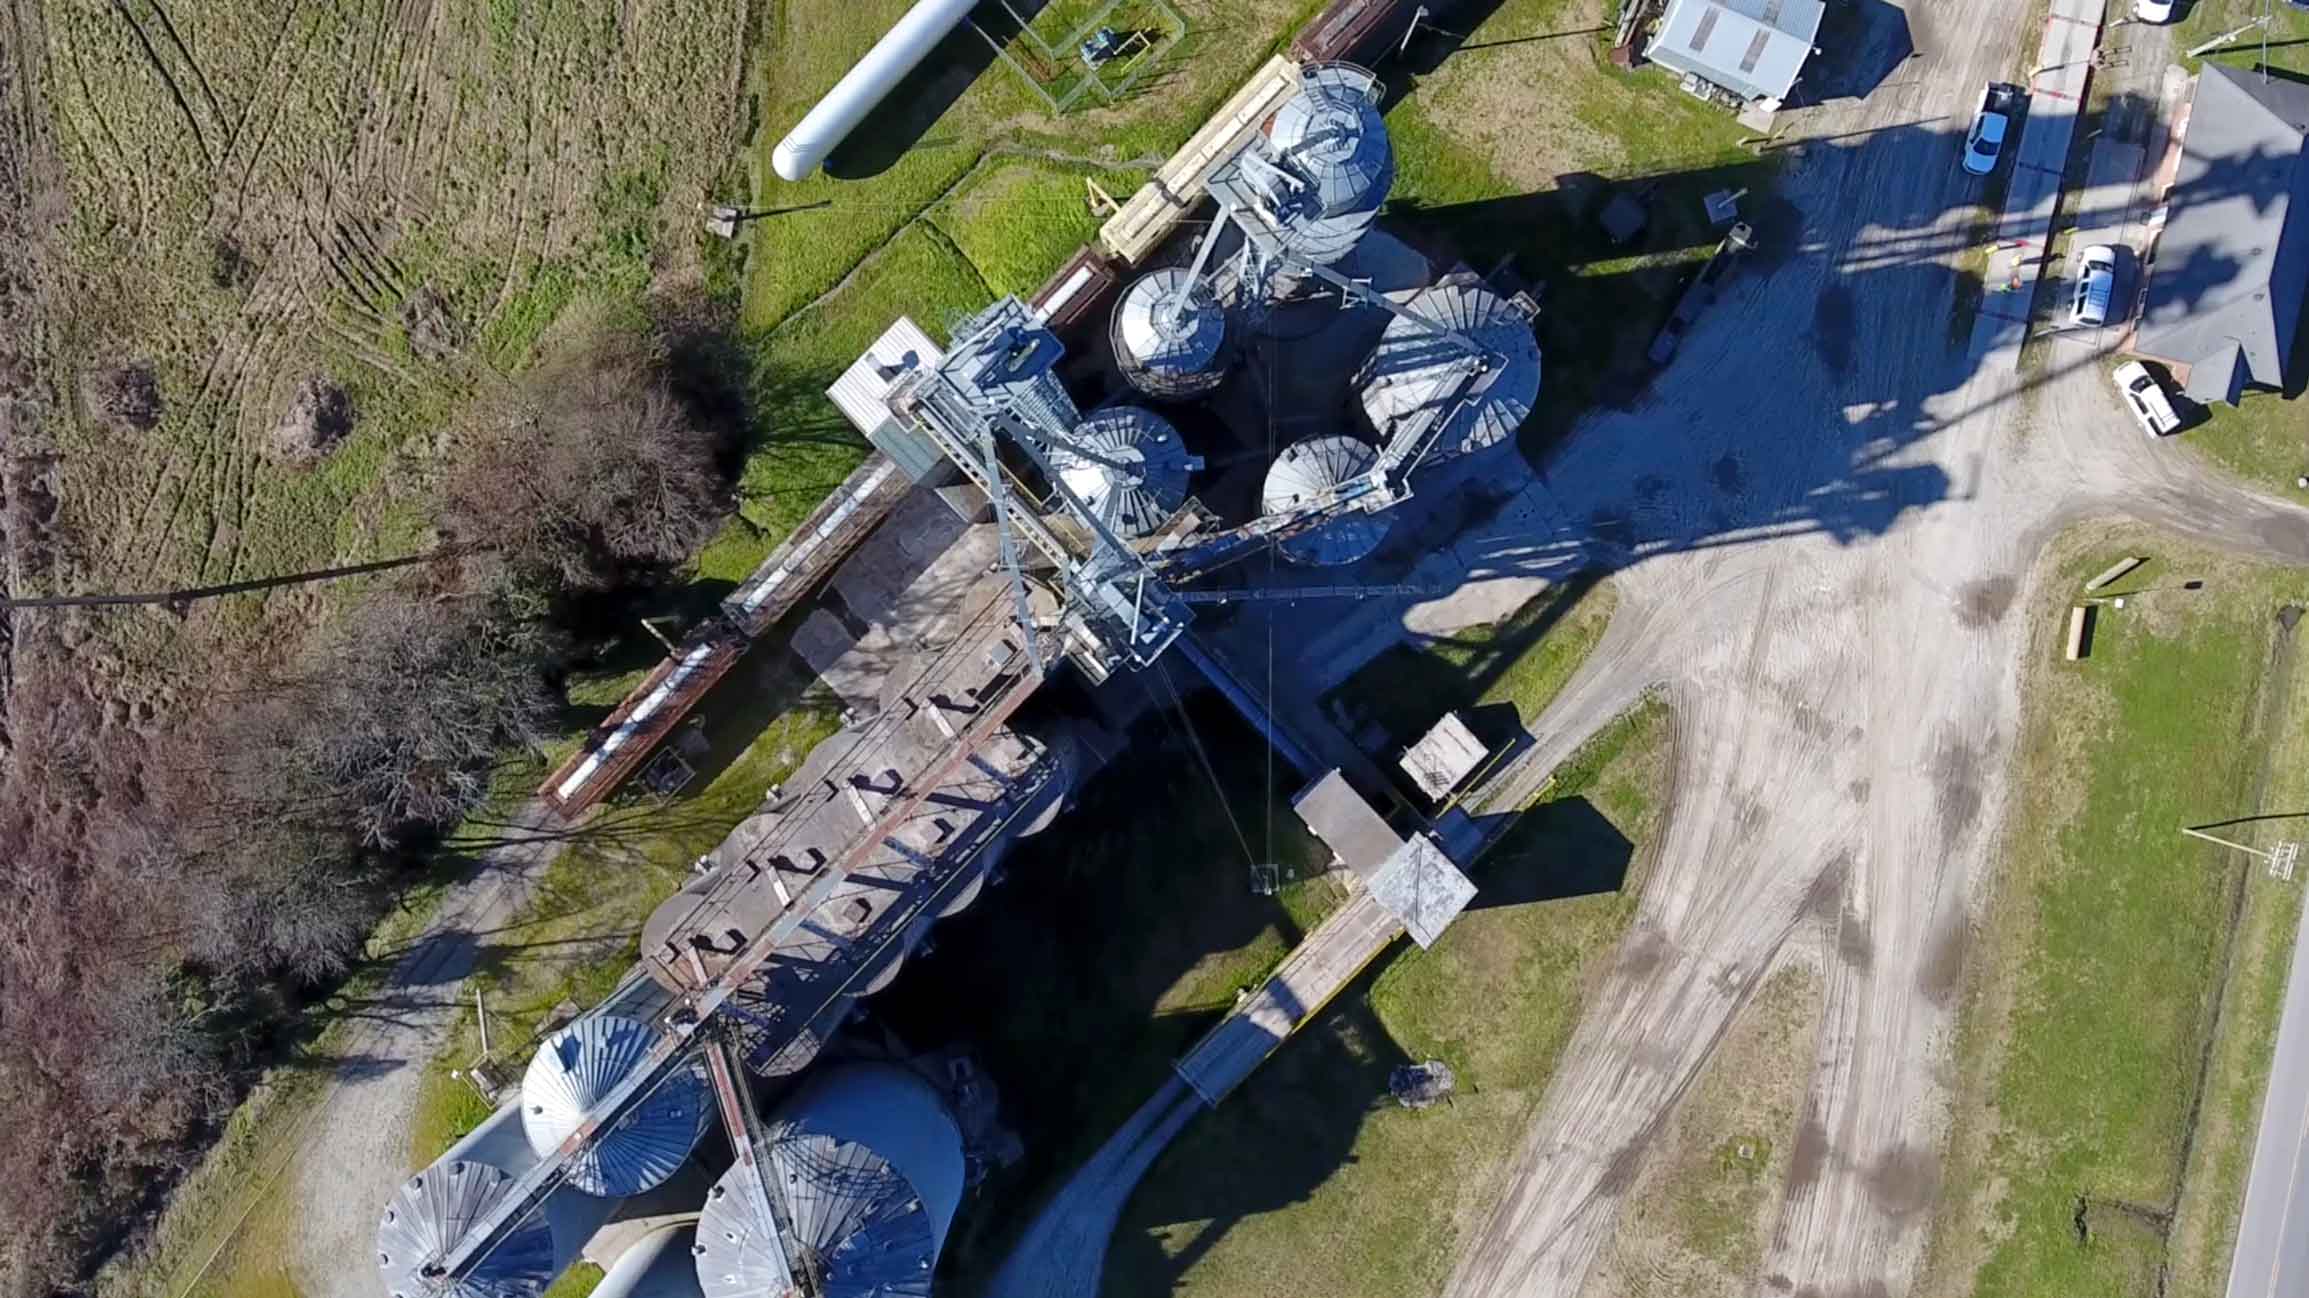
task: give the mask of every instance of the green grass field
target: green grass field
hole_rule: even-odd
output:
[[[2270,881],[2259,862],[2181,837],[2176,827],[2298,807],[2309,790],[2309,693],[2298,670],[2282,681],[2275,654],[2279,605],[2309,599],[2309,574],[2252,566],[2136,533],[2097,531],[2061,544],[2054,590],[2036,613],[2016,796],[1994,903],[1970,962],[1958,1069],[1964,1078],[1927,1293],[2109,1297],[2219,1293],[2301,887]],[[2121,586],[2135,592],[2124,610],[2105,609],[2086,662],[2059,662],[2069,591],[2120,554],[2157,556]],[[2300,830],[2280,822],[2239,827],[2241,837],[2264,845]]]
[[[1376,725],[1393,748],[1411,744],[1446,711],[1510,705],[1522,725],[1533,723],[1601,638],[1617,601],[1610,588],[1576,580],[1549,587],[1503,621],[1388,649],[1349,677],[1330,697],[1355,726]]]
[[[1400,946],[1321,1013],[1220,1108],[1199,1118],[1163,1156],[1133,1199],[1108,1255],[1104,1292],[1112,1298],[1255,1294],[1385,1298],[1439,1291],[1459,1239],[1475,1223],[1539,1101],[1585,1001],[1637,907],[1644,847],[1657,836],[1670,766],[1665,707],[1649,701],[1599,734],[1561,769],[1552,790],[1472,872],[1483,894],[1430,951]],[[1386,1094],[1386,1075],[1397,1064],[1432,1057],[1449,1063],[1460,1088],[1450,1104],[1417,1113],[1399,1108]],[[1635,847],[1637,865],[1612,891],[1581,894],[1598,875],[1613,876],[1630,863],[1592,859],[1591,806]],[[1519,900],[1553,891],[1573,894],[1556,900]]]

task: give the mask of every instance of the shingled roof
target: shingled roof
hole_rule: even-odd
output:
[[[2236,402],[2247,384],[2281,388],[2309,289],[2309,85],[2207,63],[2199,77],[2163,231],[2158,239],[2135,350],[2187,369],[2186,392],[2195,400]]]

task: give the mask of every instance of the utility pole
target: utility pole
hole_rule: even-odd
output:
[[[2270,15],[2266,10],[2262,16],[2204,42],[2185,52],[2185,57],[2198,58],[2207,51],[2220,47],[2235,38],[2256,28],[2262,29],[2264,34],[2264,49],[2266,45],[2266,30],[2272,20]]]
[[[2287,881],[2291,879],[2301,846],[2298,842],[2288,841],[2280,842],[2273,851],[2265,851],[2191,827],[2184,827],[2180,830],[2184,834],[2267,861],[2270,877]]]

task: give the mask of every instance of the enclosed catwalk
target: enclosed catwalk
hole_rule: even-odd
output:
[[[1224,378],[1223,350],[1226,340],[1226,314],[1209,287],[1182,266],[1151,271],[1134,282],[1117,303],[1111,325],[1111,343],[1118,367],[1128,383],[1150,396],[1172,400],[1189,399],[1214,389]]]
[[[523,1135],[518,1103],[509,1103],[451,1148],[441,1159],[408,1179],[385,1206],[376,1235],[376,1256],[385,1292],[393,1298],[533,1298],[569,1266],[615,1206],[612,1201],[587,1195],[572,1187],[557,1189],[463,1278],[443,1290],[424,1272],[512,1191],[518,1177],[533,1166],[537,1158]]]
[[[532,1148],[542,1157],[579,1129],[593,1109],[636,1069],[642,1068],[659,1034],[643,1021],[599,1012],[580,1019],[550,1035],[532,1058],[522,1082],[522,1123]],[[569,1162],[569,1182],[590,1194],[622,1198],[656,1187],[680,1168],[702,1135],[708,1116],[708,1095],[702,1065],[675,1071],[615,1127],[597,1133]]]
[[[1146,535],[1175,513],[1186,501],[1189,474],[1202,465],[1198,457],[1189,456],[1177,431],[1158,414],[1138,406],[1111,406],[1092,412],[1074,430],[1072,445],[1055,446],[1050,455],[1052,466],[1065,486],[1116,533],[1126,538]]]
[[[929,1295],[933,1271],[965,1186],[965,1165],[960,1131],[942,1095],[920,1076],[885,1063],[851,1063],[829,1069],[809,1082],[769,1120],[764,1132],[763,1176],[777,1227],[757,1220],[739,1164],[711,1190],[699,1226],[695,1266],[706,1298],[758,1298],[785,1273],[808,1278],[807,1291],[829,1298],[891,1298]]]
[[[1377,459],[1377,449],[1351,436],[1333,435],[1305,439],[1287,446],[1270,467],[1262,489],[1262,510],[1267,516],[1295,512],[1317,503],[1334,488],[1369,471]],[[1295,562],[1325,566],[1353,563],[1375,550],[1389,529],[1385,514],[1350,511],[1311,529],[1288,536],[1278,544],[1285,557]]]
[[[1443,426],[1432,442],[1431,458],[1448,458],[1508,442],[1530,413],[1540,385],[1541,353],[1528,314],[1479,283],[1446,283],[1424,290],[1405,305],[1413,315],[1474,342],[1481,352],[1475,356],[1428,325],[1399,317],[1391,321],[1358,379],[1362,403],[1372,425],[1383,437],[1394,438],[1408,420],[1441,420]]]

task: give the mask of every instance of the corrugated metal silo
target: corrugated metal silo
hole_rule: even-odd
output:
[[[928,1296],[938,1255],[960,1203],[966,1175],[960,1131],[940,1092],[913,1072],[884,1063],[847,1063],[814,1078],[772,1116],[765,1128],[767,1183],[784,1229],[783,1254],[796,1271],[813,1278],[821,1298],[897,1298],[902,1295]],[[730,1178],[749,1174],[735,1168],[710,1194],[698,1229],[697,1276],[707,1298],[757,1298],[776,1265],[765,1258],[764,1228],[752,1218],[749,1196]]]
[[[542,1157],[579,1128],[588,1112],[644,1061],[660,1034],[645,1022],[612,1014],[592,1014],[551,1034],[533,1057],[522,1081],[522,1122],[531,1147]],[[622,1198],[656,1187],[681,1167],[703,1133],[708,1116],[708,1093],[701,1065],[673,1072],[617,1126],[599,1133],[570,1163],[569,1182],[590,1194]]]
[[[1065,485],[1116,532],[1126,538],[1146,535],[1175,513],[1186,501],[1189,474],[1201,465],[1199,459],[1188,454],[1178,433],[1165,419],[1144,407],[1110,406],[1088,415],[1073,431],[1080,450],[1057,446],[1051,456],[1052,465]]]
[[[1287,446],[1270,467],[1262,489],[1262,511],[1267,514],[1283,513],[1309,504],[1337,485],[1367,472],[1377,460],[1376,448],[1351,436],[1334,435],[1307,438]],[[1319,527],[1290,536],[1278,544],[1285,557],[1299,563],[1324,566],[1350,564],[1366,556],[1379,545],[1389,527],[1386,514],[1354,512],[1335,517]]]
[[[1226,340],[1226,313],[1207,285],[1197,282],[1186,267],[1168,267],[1144,274],[1129,287],[1116,304],[1110,331],[1116,362],[1125,379],[1142,392],[1161,399],[1184,400],[1214,390],[1224,379],[1223,351]]]
[[[1469,374],[1463,353],[1417,323],[1399,318],[1390,323],[1359,378],[1360,397],[1372,424],[1385,437],[1401,420],[1440,417],[1446,423],[1430,457],[1447,458],[1508,442],[1530,413],[1541,383],[1541,352],[1527,316],[1481,284],[1447,283],[1420,292],[1406,306],[1414,314],[1469,337],[1484,350],[1482,370]]]
[[[377,1262],[389,1298],[436,1298],[432,1279],[422,1271],[465,1235],[474,1222],[498,1205],[536,1158],[523,1133],[517,1101],[507,1104],[430,1166],[405,1181],[383,1210],[377,1234]],[[437,1298],[533,1298],[567,1268],[614,1208],[616,1203],[566,1187],[556,1191],[462,1281]]]

